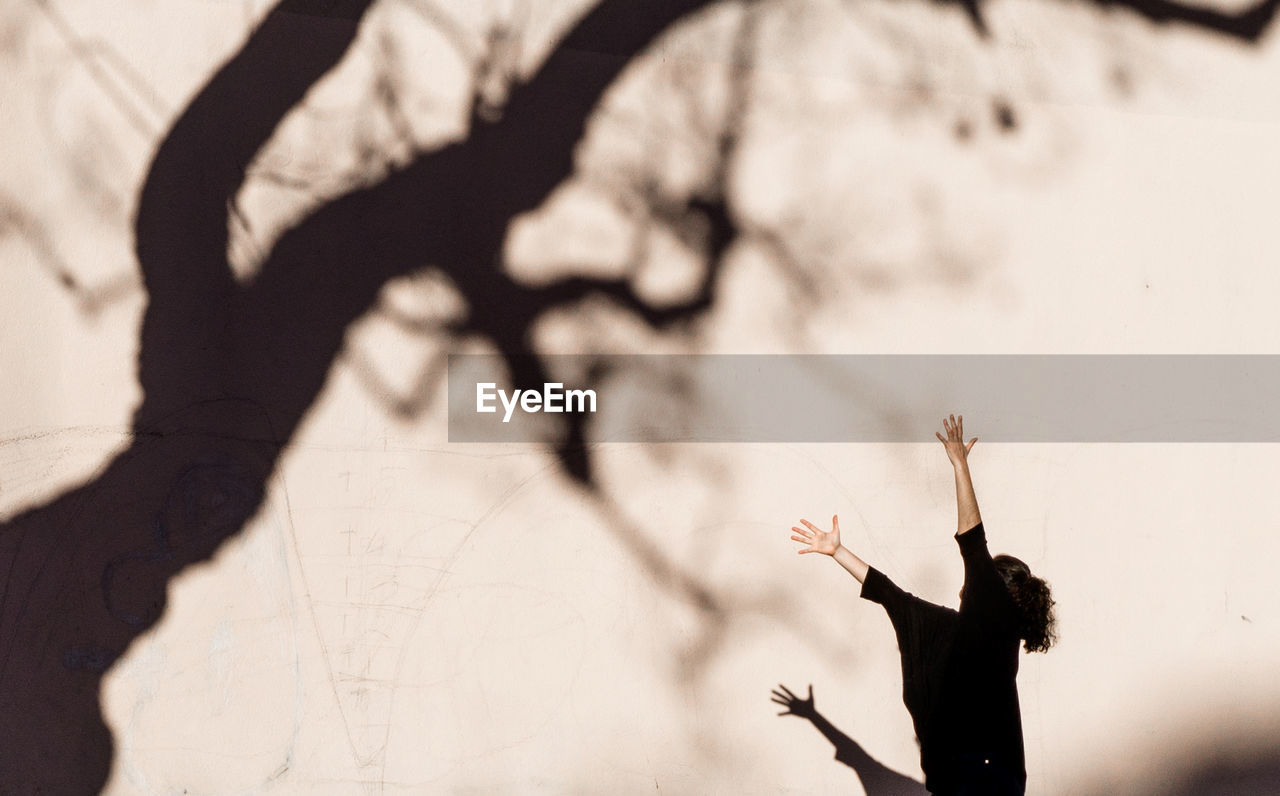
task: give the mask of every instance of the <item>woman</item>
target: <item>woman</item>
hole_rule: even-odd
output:
[[[966,458],[978,438],[963,443],[963,417],[944,419],[945,438],[937,433],[954,468],[958,511],[957,540],[966,572],[958,611],[933,604],[908,594],[841,544],[837,516],[828,532],[802,519],[803,528],[793,527],[792,539],[808,545],[798,553],[822,553],[833,557],[862,584],[861,596],[884,606],[894,626],[901,655],[904,701],[913,721],[919,742],[926,787],[934,794],[1024,794],[1026,776],[1016,679],[1020,641],[1028,652],[1045,652],[1055,641],[1054,605],[1046,582],[1033,576],[1025,563],[1011,556],[990,556]]]

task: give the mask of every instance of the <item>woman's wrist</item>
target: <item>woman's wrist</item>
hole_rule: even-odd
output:
[[[861,583],[864,581],[870,567],[859,557],[843,545],[839,545],[832,555],[832,558],[855,577]]]

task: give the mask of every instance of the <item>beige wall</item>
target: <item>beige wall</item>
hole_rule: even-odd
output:
[[[774,793],[858,792],[857,780],[810,725],[774,714],[769,688],[814,686],[819,710],[889,767],[920,776],[889,623],[833,562],[795,555],[786,530],[795,520],[841,514],[847,544],[920,596],[952,603],[960,582],[949,473],[938,445],[601,445],[593,450],[601,488],[593,496],[573,485],[543,448],[448,444],[441,383],[428,382],[417,417],[393,418],[377,391],[410,392],[441,347],[372,318],[358,325],[251,527],[171,584],[168,614],[106,677],[102,705],[117,742],[111,793],[573,792]],[[754,72],[730,189],[743,228],[777,234],[805,276],[797,281],[762,235],[744,236],[720,273],[713,310],[687,335],[655,333],[609,309],[566,314],[539,327],[543,350],[859,353],[1274,353],[1278,343],[1275,213],[1280,204],[1280,51],[1272,35],[1255,46],[1075,4],[998,2],[986,6],[993,37],[980,42],[957,9],[914,3],[846,6],[759,7]],[[1280,556],[1280,513],[1273,445],[979,444],[972,464],[993,549],[1016,553],[1052,582],[1059,605],[1063,642],[1048,656],[1024,656],[1020,680],[1031,794],[1169,791],[1196,765],[1280,749],[1280,621],[1272,568]],[[55,20],[30,3],[4,11],[0,311],[0,514],[7,516],[88,477],[128,440],[139,318],[145,303],[131,254],[130,210],[152,146],[210,68],[234,49],[263,4],[207,0],[105,5],[65,0]],[[634,224],[609,201],[609,179],[636,169],[675,193],[706,178],[708,138],[683,121],[683,101],[713,117],[724,107],[723,69],[740,9],[721,5],[685,24],[628,72],[593,121],[574,181],[510,241],[511,272],[533,281],[568,271],[632,275],[653,302],[697,284],[698,262],[659,232],[640,263],[625,259]],[[415,141],[398,143],[364,113],[371,67],[356,53],[310,102],[331,113],[294,114],[264,156],[312,175],[321,196],[339,190],[356,141],[374,142],[391,161],[463,133],[464,71],[421,17],[388,3],[369,26],[399,35],[416,63],[404,85]],[[252,273],[255,249],[312,200],[259,181],[246,187],[243,205],[259,225],[234,235],[237,269]],[[73,53],[66,31],[112,46],[139,77],[115,102]],[[532,68],[573,7],[534,2],[517,70]],[[448,288],[410,282],[393,287],[408,307],[456,303]],[[1002,133],[991,112],[997,98],[1012,104],[1019,127]],[[474,31],[492,10],[443,6]]]

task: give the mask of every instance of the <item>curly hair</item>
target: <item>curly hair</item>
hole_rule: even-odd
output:
[[[1027,652],[1046,652],[1057,640],[1057,624],[1054,609],[1055,602],[1052,597],[1048,583],[1032,574],[1026,563],[1012,556],[998,554],[993,560],[1017,606],[1020,616],[1020,634]]]

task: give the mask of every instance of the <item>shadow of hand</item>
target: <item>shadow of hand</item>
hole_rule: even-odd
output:
[[[812,685],[809,685],[807,698],[801,699],[785,686],[780,684],[777,688],[772,690],[772,701],[784,707],[778,716],[793,715],[807,719],[835,746],[836,760],[853,769],[869,796],[928,796],[925,787],[919,782],[884,766],[873,758],[854,740],[842,732],[817,712],[814,700]]]
[[[816,710],[811,683],[808,688],[808,698],[800,699],[784,685],[779,684],[778,688],[772,690],[772,701],[787,708],[778,714],[779,716],[788,715],[794,715],[812,720],[816,715]]]

